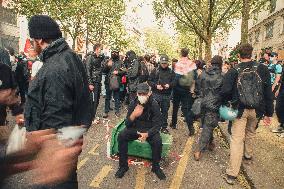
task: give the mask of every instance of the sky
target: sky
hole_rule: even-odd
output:
[[[127,5],[127,9],[126,14],[133,19],[137,21],[137,25],[140,30],[142,30],[145,28],[158,26],[158,24],[155,18],[155,17],[152,4],[153,0],[131,0],[129,4]],[[234,23],[235,27],[230,30],[228,38],[228,43],[229,47],[234,47],[240,40],[241,33],[240,28],[241,24],[239,20]],[[166,22],[163,24],[163,28],[165,32],[172,36],[176,34],[176,32],[172,23],[169,19],[164,21]],[[133,7],[138,7],[135,13],[131,12]]]

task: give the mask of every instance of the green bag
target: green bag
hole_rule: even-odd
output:
[[[191,87],[193,85],[194,79],[194,71],[192,71],[188,72],[186,75],[182,75],[179,79],[179,85],[185,87]]]
[[[152,152],[150,144],[146,141],[144,142],[140,142],[139,140],[135,140],[128,143],[128,155],[133,156],[139,157],[147,159],[152,159]],[[111,155],[115,155],[118,154],[118,141],[117,139],[120,132],[127,126],[125,126],[125,122],[123,119],[112,131],[112,135],[110,147],[110,153]],[[162,140],[163,147],[162,148],[162,152],[161,156],[165,158],[168,154],[173,140],[172,136],[168,134],[160,133]]]

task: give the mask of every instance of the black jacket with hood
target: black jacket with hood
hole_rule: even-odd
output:
[[[214,111],[214,112],[218,111],[222,101],[221,100],[221,91],[223,83],[223,77],[221,71],[222,70],[218,67],[213,65],[213,66],[202,72],[196,83],[196,86],[195,91],[198,97],[202,99],[201,104],[202,111]]]
[[[88,78],[88,82],[90,85],[99,84],[101,83],[102,77],[102,65],[105,60],[105,56],[103,55],[98,56],[93,52],[89,52],[86,59],[86,66]]]
[[[71,50],[66,41],[62,37],[52,43],[41,53],[40,58],[43,63],[42,67],[37,74],[37,77],[31,82],[25,107],[25,124],[28,131],[42,130],[52,128],[58,129],[63,127],[83,125],[90,126],[92,117],[92,106],[88,85],[88,81],[86,71],[82,62],[76,53]]]
[[[176,83],[175,74],[169,67],[165,68],[165,69],[160,66],[159,67],[154,69],[151,73],[149,78],[148,83],[152,88],[153,93],[165,95],[171,95],[173,87],[175,87]],[[163,87],[167,84],[169,84],[170,87],[168,89],[160,90],[157,89],[157,85],[162,85]]]

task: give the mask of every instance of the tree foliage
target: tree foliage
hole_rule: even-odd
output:
[[[206,56],[206,60],[209,60],[211,57],[211,49],[212,39],[217,31],[221,29],[227,30],[231,27],[232,23],[232,18],[236,18],[238,16],[240,8],[239,0],[192,0],[190,1],[186,0],[155,0],[154,5],[155,13],[157,18],[162,18],[169,14],[176,19],[176,23],[190,31],[191,31],[203,40],[205,44]]]
[[[176,45],[171,37],[161,29],[157,28],[149,28],[144,31],[146,47],[148,51],[149,50],[153,52],[157,50],[159,54],[165,54],[172,58],[177,58],[178,54],[178,46]]]
[[[27,16],[29,18],[36,14],[45,14],[49,15],[55,19],[55,20],[59,21],[64,32],[68,33],[73,40],[73,50],[75,47],[75,41],[78,36],[85,36],[88,30],[89,35],[89,39],[93,42],[99,42],[108,45],[113,45],[117,47],[125,46],[126,40],[122,40],[122,37],[125,33],[121,19],[125,12],[125,4],[123,0],[51,0],[14,0],[11,5],[19,14]]]

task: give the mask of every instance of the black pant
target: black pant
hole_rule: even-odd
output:
[[[158,103],[159,104],[162,115],[163,122],[162,127],[163,128],[167,128],[168,124],[167,122],[168,118],[168,113],[170,106],[170,95],[158,94],[153,94],[154,98]]]
[[[213,133],[214,129],[218,126],[219,114],[218,112],[207,112],[202,115],[202,121],[203,127],[200,138],[199,137],[198,147],[198,151],[203,151],[206,149],[207,145],[213,142]]]
[[[172,126],[175,127],[176,127],[177,123],[178,111],[181,103],[181,110],[184,116],[188,127],[190,132],[193,128],[193,121],[194,117],[192,112],[191,110],[193,102],[193,99],[191,94],[189,93],[180,93],[174,90],[173,93],[173,105],[172,122]]]
[[[99,83],[95,83],[94,85],[94,89],[91,93],[93,105],[93,119],[97,118],[96,117],[96,114],[99,103],[101,90],[101,84]]]
[[[7,107],[8,106],[0,104],[0,126],[4,126],[6,124],[7,110],[6,111]]]
[[[128,154],[127,156],[128,148],[128,142],[131,141],[138,139],[140,137],[137,133],[137,130],[135,129],[127,129],[127,128],[122,131],[121,132],[118,137],[119,147],[119,166],[122,167],[128,167]],[[159,133],[147,138],[147,142],[151,145],[152,153],[152,166],[153,168],[157,168],[159,167],[159,163],[161,159],[162,147],[162,140]]]
[[[115,102],[115,112],[118,113],[120,112],[120,108],[121,104],[120,99],[120,92],[118,89],[117,91],[113,91],[109,89],[109,85],[107,84],[108,85],[104,85],[106,86],[106,90],[105,105],[105,113],[109,113],[110,109],[110,104],[112,95],[113,95]]]
[[[284,87],[282,87],[282,90],[281,88],[278,98],[277,96],[276,105],[276,109],[275,107],[277,117],[279,122],[283,127],[284,123]]]

